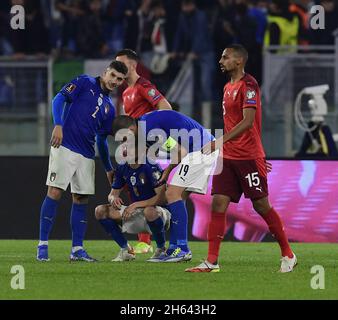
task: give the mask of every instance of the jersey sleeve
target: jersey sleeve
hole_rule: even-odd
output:
[[[119,189],[123,188],[126,183],[125,178],[124,180],[122,172],[122,168],[121,166],[117,166],[116,171],[115,170],[113,182],[111,188],[114,189]]]
[[[149,83],[145,84],[141,84],[139,88],[139,91],[143,98],[148,101],[151,106],[155,109],[156,105],[163,99],[164,99],[163,95],[161,94],[153,84]]]
[[[243,103],[242,108],[255,108],[255,110],[260,102],[261,101],[257,101],[260,99],[259,91],[259,88],[257,84],[250,82],[245,82],[245,86],[244,84],[242,91],[243,89],[242,95],[243,93]]]
[[[76,99],[83,88],[84,84],[86,81],[86,76],[82,75],[72,80],[68,83],[60,90],[60,93],[64,95],[66,98],[68,102],[72,102]]]

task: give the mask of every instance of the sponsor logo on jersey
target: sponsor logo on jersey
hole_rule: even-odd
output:
[[[110,109],[110,108],[109,104],[106,104],[104,108],[105,112],[105,114],[109,114],[108,113]]]
[[[238,90],[234,90],[233,95],[233,100],[235,100],[238,92]]]
[[[155,89],[151,89],[148,91],[148,95],[151,97],[154,97],[156,93]]]
[[[131,184],[134,186],[136,183],[136,177],[135,176],[131,176],[130,179]]]
[[[246,94],[246,95],[248,99],[252,99],[256,96],[256,92],[253,90],[248,90]]]
[[[76,85],[71,83],[72,84],[70,84],[64,89],[69,93],[71,93],[75,90],[76,86]]]

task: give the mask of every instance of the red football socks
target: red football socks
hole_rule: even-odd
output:
[[[281,252],[282,256],[287,256],[291,259],[293,257],[293,253],[291,249],[287,238],[284,229],[284,227],[280,218],[280,217],[276,211],[275,211],[272,207],[269,212],[265,215],[261,215],[267,224],[271,233],[276,239],[278,242],[281,249]]]
[[[208,236],[207,236],[209,244],[208,245],[208,255],[207,260],[212,263],[216,263],[219,255],[220,247],[222,240],[223,240],[226,228],[226,214],[223,212],[212,212],[211,215],[211,220],[208,227]]]
[[[152,243],[151,242],[151,235],[148,233],[140,233],[139,232],[138,237],[139,242],[144,242],[148,244]]]

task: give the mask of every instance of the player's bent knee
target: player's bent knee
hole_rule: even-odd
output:
[[[107,216],[107,209],[105,205],[100,205],[95,208],[95,216],[97,220],[101,220],[106,218]]]
[[[153,221],[157,219],[159,215],[158,212],[155,207],[146,207],[144,210],[144,215],[147,221]]]
[[[59,188],[50,186],[49,185],[47,193],[48,197],[54,200],[60,200],[63,192],[63,190]]]
[[[226,196],[220,195],[214,195],[212,199],[212,211],[217,212],[225,212],[227,209],[230,202],[230,198]]]
[[[72,194],[73,202],[77,204],[88,204],[89,198],[89,196],[88,195]]]
[[[270,211],[271,207],[267,199],[268,198],[264,198],[260,199],[252,201],[253,207],[256,212],[261,215],[265,215],[266,214]]]
[[[177,201],[181,199],[181,194],[179,194],[176,190],[172,189],[169,187],[166,191],[165,193],[167,201],[170,203]]]

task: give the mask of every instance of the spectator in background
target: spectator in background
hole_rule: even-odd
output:
[[[297,15],[289,11],[289,0],[272,0],[269,7],[268,22],[267,30],[265,34],[264,43],[265,46],[276,45],[282,45],[295,46],[298,44],[299,28],[299,19]],[[291,48],[287,49],[280,49],[279,52],[290,52],[295,51]]]
[[[64,54],[69,55],[67,54],[74,55],[77,50],[76,43],[76,39],[78,32],[82,32],[79,29],[79,23],[80,17],[85,15],[86,1],[84,0],[56,0],[56,8],[61,12],[63,21],[62,28],[62,42],[61,46]]]
[[[10,32],[10,19],[9,15],[10,9],[10,0],[3,0],[1,1],[0,2],[0,55],[11,55],[13,51],[11,46],[10,43],[8,36]]]
[[[132,19],[134,14],[136,10],[136,4],[135,0],[108,0],[104,1],[101,1],[103,10],[105,14],[105,18],[104,35],[110,51],[110,54],[114,54],[125,46],[125,41],[130,38],[135,38],[136,36],[129,32],[129,28],[134,28],[133,32],[135,35],[135,28],[136,26]]]
[[[290,12],[297,14],[299,18],[300,23],[299,25],[299,29],[298,44],[301,45],[309,45],[309,20],[310,16],[309,11],[309,5],[310,5],[312,1],[310,0],[292,0],[289,8]]]
[[[104,38],[104,34],[101,10],[101,0],[89,0],[88,9],[85,15],[79,17],[78,25],[79,27],[79,31],[76,38],[78,53],[85,58],[104,58],[108,54],[109,50]]]
[[[248,60],[246,68],[248,72],[254,76],[260,84],[261,83],[262,53],[262,47],[257,40],[260,35],[258,32],[259,28],[258,28],[260,21],[258,17],[262,18],[262,16],[258,14],[261,13],[253,7],[252,8],[251,15],[248,4],[248,0],[234,0],[234,2],[228,9],[226,13],[226,18],[230,25],[230,29],[234,38],[234,42],[243,45],[250,53],[250,59]],[[263,23],[263,28],[265,28],[264,21]]]
[[[194,0],[182,0],[181,13],[179,19],[174,41],[172,57],[179,57],[192,59],[196,62],[200,69],[200,84],[202,96],[202,120],[204,127],[209,128],[211,127],[211,104],[213,100],[213,90],[214,60],[215,60],[212,42],[208,27],[208,23],[206,15],[203,11],[197,9],[196,5]]]
[[[49,37],[48,32],[46,28],[41,9],[40,2],[33,0],[12,0],[11,3],[12,6],[17,5],[21,5],[25,7],[25,29],[11,30],[9,37],[10,42],[13,52],[15,58],[21,58],[27,55],[36,55],[43,56],[49,53],[50,49],[49,42]]]
[[[142,0],[139,8],[137,12],[138,20],[138,36],[136,50],[140,56],[143,63],[149,70],[150,68],[151,61],[153,57],[153,48],[151,38],[153,27],[153,20],[151,8],[152,0]]]
[[[322,0],[318,3],[324,7],[325,13],[325,29],[318,29],[316,30],[310,29],[310,34],[311,44],[318,45],[333,45],[335,40],[333,33],[338,27],[338,7],[337,3],[333,0]]]

